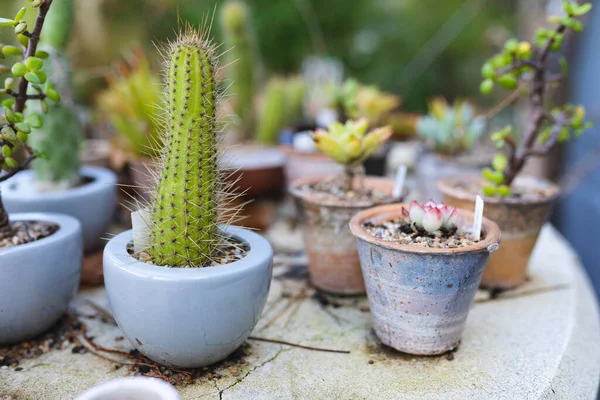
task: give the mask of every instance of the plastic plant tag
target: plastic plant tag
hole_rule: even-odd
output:
[[[142,209],[131,213],[132,227],[134,250],[135,253],[139,253],[148,247],[148,243],[150,230],[148,223],[150,215],[147,209]]]
[[[472,238],[475,240],[479,240],[481,234],[482,222],[484,206],[484,202],[482,198],[478,195],[477,195],[475,203],[474,219],[473,223],[472,232]]]
[[[398,168],[396,175],[395,180],[393,191],[393,197],[396,198],[401,197],[404,186],[407,172],[407,169],[405,165],[401,164]]]

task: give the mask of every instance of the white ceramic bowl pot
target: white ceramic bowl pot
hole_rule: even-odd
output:
[[[106,290],[114,317],[127,338],[138,350],[155,361],[164,365],[190,368],[205,366],[224,359],[242,344],[250,334],[258,320],[265,305],[271,282],[273,250],[268,241],[259,235],[242,228],[230,226],[221,226],[225,233],[249,246],[249,251],[243,259],[225,265],[201,268],[172,268],[148,264],[139,261],[128,253],[127,246],[132,240],[132,231],[127,231],[111,239],[104,251],[104,273]]]
[[[82,242],[81,227],[78,220],[70,216],[47,213],[30,213],[26,214],[10,214],[11,221],[36,221],[54,223],[60,228],[49,236],[36,241],[7,248],[0,248],[0,346],[25,341],[45,331],[64,314],[78,287],[82,257]]]
[[[22,171],[2,184],[2,196],[5,208],[10,213],[39,212],[47,212],[64,214],[73,216],[81,222],[84,240],[84,247],[86,252],[101,248],[116,206],[116,189],[117,177],[115,173],[108,169],[100,167],[84,166],[81,170],[81,175],[87,182],[72,189],[52,192],[40,192],[35,189],[35,176],[33,171]]]
[[[155,378],[143,377],[129,377],[125,378],[114,379],[105,383],[97,385],[78,396],[75,400],[179,400],[180,398],[175,388],[166,382]]]
[[[458,347],[469,311],[491,252],[497,249],[501,231],[495,223],[483,218],[483,236],[480,241],[465,247],[447,248],[434,248],[398,243],[377,238],[362,228],[365,222],[380,224],[403,215],[402,208],[408,209],[408,204],[394,204],[376,207],[357,213],[350,223],[350,229],[358,240],[358,250],[374,326],[375,333],[384,344],[403,352],[419,355],[430,355],[441,354]],[[458,208],[459,219],[473,221],[473,213]]]

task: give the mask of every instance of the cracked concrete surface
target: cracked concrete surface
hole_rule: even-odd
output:
[[[303,270],[295,266],[293,260],[275,268],[275,275],[268,305],[252,335],[329,349],[350,350],[350,354],[325,353],[270,343],[251,341],[252,347],[245,364],[236,374],[223,373],[219,380],[200,378],[192,385],[177,388],[183,399],[254,399],[327,398],[351,399],[368,398],[408,399],[594,399],[600,375],[600,331],[597,306],[587,280],[576,257],[563,240],[551,227],[545,227],[531,264],[531,280],[523,287],[490,300],[488,293],[480,292],[470,313],[462,344],[453,357],[416,357],[395,352],[381,346],[373,335],[366,298],[338,298],[316,299],[305,282]],[[18,400],[73,399],[77,394],[98,383],[129,374],[127,368],[115,369],[115,364],[88,354],[73,354],[68,350],[55,351],[22,363],[23,370],[0,369],[0,396]],[[89,320],[89,332],[99,344],[110,347],[129,344],[113,340],[121,334],[117,327]],[[93,312],[85,298],[101,306],[108,307],[103,289],[81,291],[72,306],[82,314]]]

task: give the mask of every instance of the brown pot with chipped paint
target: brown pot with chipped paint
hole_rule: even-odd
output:
[[[484,215],[498,224],[502,232],[502,247],[491,256],[480,286],[485,289],[500,290],[511,289],[523,284],[526,280],[528,263],[541,229],[551,213],[552,206],[561,193],[558,186],[550,182],[532,177],[522,176],[515,180],[514,185],[530,190],[542,191],[545,195],[534,198],[501,198],[483,197],[485,205],[484,210]],[[440,180],[438,186],[443,194],[443,202],[450,205],[465,209],[474,209],[477,192],[468,188],[479,187],[483,186],[483,179],[478,175],[465,175]]]
[[[292,183],[289,189],[290,194],[295,198],[301,217],[305,248],[309,261],[308,269],[311,282],[317,289],[329,293],[341,295],[357,295],[365,293],[365,287],[357,251],[356,240],[350,231],[348,225],[351,218],[359,211],[378,205],[399,202],[406,194],[396,198],[392,196],[394,181],[385,178],[367,176],[363,180],[364,188],[377,189],[389,194],[389,200],[382,202],[364,201],[350,205],[341,205],[337,201],[319,199],[315,196],[300,189],[303,185],[316,183],[326,178],[307,178],[299,179]]]

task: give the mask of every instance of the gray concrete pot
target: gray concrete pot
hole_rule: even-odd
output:
[[[9,248],[0,249],[0,346],[27,340],[45,331],[64,314],[78,287],[82,257],[82,241],[81,226],[78,220],[70,216],[48,213],[10,214],[11,221],[45,221],[55,223],[60,226],[59,230],[50,236],[37,241]]]
[[[132,230],[123,232],[109,241],[104,251],[104,273],[106,290],[114,317],[127,338],[136,348],[150,358],[164,365],[182,367],[199,367],[211,364],[227,357],[245,341],[257,322],[265,305],[271,282],[273,251],[268,241],[256,233],[237,227],[223,226],[226,233],[248,244],[251,249],[244,259],[222,266],[202,268],[169,268],[139,262],[125,251],[127,244],[132,241]]]
[[[81,170],[81,176],[93,180],[88,183],[68,190],[52,192],[39,192],[35,190],[35,176],[33,171],[22,171],[1,185],[2,197],[6,210],[10,213],[37,212],[47,212],[64,214],[73,216],[81,222],[84,240],[84,247],[86,252],[98,249],[103,246],[105,236],[116,206],[116,190],[117,176],[111,171],[103,167],[83,166]]]
[[[408,208],[408,204],[396,204],[376,207],[358,213],[350,222],[350,229],[358,239],[358,250],[376,335],[384,344],[406,353],[421,355],[432,355],[444,353],[457,347],[463,332],[471,303],[475,295],[491,252],[497,249],[501,231],[493,221],[483,218],[483,240],[464,248],[431,248],[407,245],[379,239],[365,231],[362,226],[367,221],[378,224],[402,215],[402,207]],[[458,209],[459,219],[473,220],[473,213]]]

